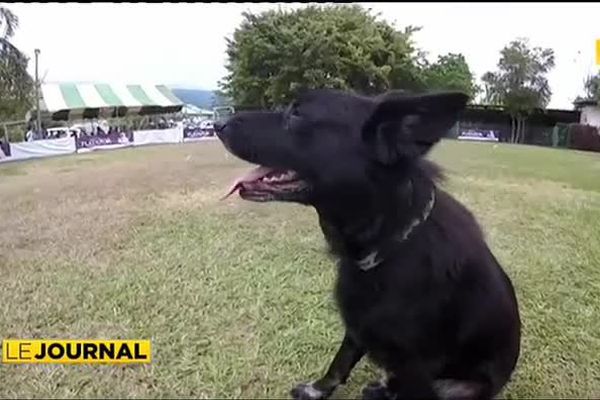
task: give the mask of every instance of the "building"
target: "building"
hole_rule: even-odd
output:
[[[592,100],[576,100],[573,104],[580,113],[580,118],[579,123],[586,125],[590,125],[600,129],[600,108],[597,102]]]
[[[470,129],[489,131],[493,131],[495,136],[504,142],[509,141],[512,127],[512,122],[510,114],[506,111],[504,107],[495,105],[486,105],[470,104],[463,113],[459,123],[459,127],[458,131],[464,131]],[[540,108],[533,111],[526,121],[524,139],[524,143],[528,144],[545,145],[552,145],[552,131],[555,126],[564,127],[570,124],[580,122],[580,110],[542,109]]]

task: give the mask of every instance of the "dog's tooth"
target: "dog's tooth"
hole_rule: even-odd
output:
[[[277,182],[283,182],[291,180],[296,177],[297,174],[294,171],[288,170],[282,173],[271,175],[266,176],[261,179],[261,181],[268,183]]]

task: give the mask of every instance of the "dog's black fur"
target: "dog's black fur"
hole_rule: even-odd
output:
[[[450,130],[469,98],[460,92],[412,95],[394,92],[371,98],[330,90],[312,90],[301,93],[287,111],[238,113],[224,123],[216,124],[217,134],[228,150],[246,161],[280,170],[294,170],[298,182],[286,187],[254,182],[239,185],[241,198],[258,201],[275,200],[296,202],[316,207],[324,235],[339,260],[336,298],[346,330],[341,346],[325,375],[317,381],[296,386],[290,394],[297,399],[326,398],[347,379],[354,365],[366,354],[387,373],[386,379],[367,386],[363,391],[363,398],[492,398],[498,394],[511,377],[520,352],[520,318],[513,286],[487,245],[476,221],[468,210],[435,184],[440,175],[438,169],[422,157]]]

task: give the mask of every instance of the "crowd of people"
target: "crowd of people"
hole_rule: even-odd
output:
[[[113,134],[119,134],[123,133],[128,134],[132,132],[131,130],[121,126],[109,126],[107,127],[97,126],[89,130],[87,130],[79,126],[73,126],[67,127],[44,128],[40,131],[30,129],[26,132],[25,139],[28,142],[36,140],[53,139],[57,139],[67,137],[79,138],[83,136],[107,136]]]
[[[214,121],[205,119],[201,119],[196,117],[192,117],[190,118],[185,118],[182,120],[184,132],[184,137],[207,137],[214,136]]]

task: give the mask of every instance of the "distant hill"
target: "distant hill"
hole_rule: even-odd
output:
[[[177,88],[171,88],[171,90],[175,96],[176,96],[183,102],[187,104],[191,104],[197,107],[205,109],[212,109],[213,107],[222,105],[226,102],[222,98],[217,96],[214,91],[210,90],[195,89]]]

